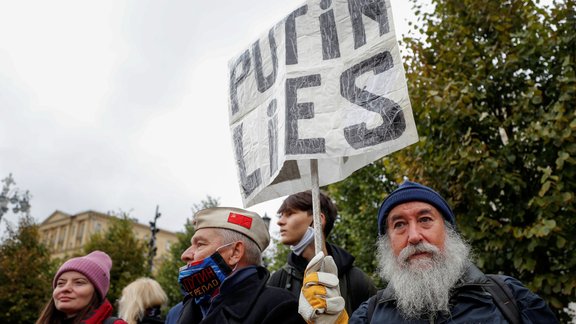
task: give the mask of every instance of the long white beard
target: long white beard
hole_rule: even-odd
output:
[[[377,254],[380,266],[379,270],[380,276],[391,284],[397,301],[397,306],[405,318],[412,319],[421,318],[424,314],[429,316],[438,312],[449,312],[450,291],[464,272],[469,261],[470,246],[454,231],[448,225],[444,251],[440,251],[436,246],[423,242],[416,245],[409,245],[403,249],[398,257],[394,255],[389,237],[385,235],[379,238]],[[432,257],[424,257],[409,261],[408,257],[417,252],[428,252]]]

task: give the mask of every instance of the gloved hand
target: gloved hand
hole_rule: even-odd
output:
[[[345,302],[340,293],[337,268],[331,256],[324,257],[324,253],[320,252],[309,263],[305,271],[303,284],[299,299],[299,312],[304,319],[309,323],[327,324],[330,323],[348,323],[348,315],[345,310]]]

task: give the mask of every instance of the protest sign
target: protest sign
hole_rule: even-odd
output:
[[[310,160],[318,160],[319,186],[341,181],[358,169],[390,153],[417,142],[418,138],[407,90],[405,75],[395,34],[389,0],[312,0],[305,3],[271,28],[252,44],[229,61],[229,120],[244,207],[312,188]]]

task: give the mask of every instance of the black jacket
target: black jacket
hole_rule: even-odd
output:
[[[138,323],[139,324],[164,324],[165,322],[165,321],[162,317],[158,316],[145,316],[145,317],[139,320]]]
[[[257,267],[257,272],[251,275],[236,285],[226,293],[222,292],[219,298],[215,299],[208,314],[204,318],[199,306],[195,303],[193,298],[186,297],[184,303],[179,323],[216,323],[220,324],[231,323],[252,323],[257,324],[306,323],[298,312],[298,300],[291,294],[282,289],[265,286],[270,273],[263,267]]]
[[[345,300],[346,310],[349,315],[353,313],[361,304],[377,293],[377,289],[370,278],[361,270],[353,265],[355,258],[343,249],[335,245],[327,243],[326,247],[328,255],[332,256],[338,269],[339,282],[341,294]],[[304,272],[308,263],[306,259],[291,252],[288,257],[287,264],[282,268],[274,272],[268,281],[268,285],[287,289],[292,292],[295,296],[299,296],[302,285]]]

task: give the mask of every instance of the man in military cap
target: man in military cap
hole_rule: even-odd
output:
[[[261,265],[261,253],[268,247],[270,240],[269,232],[265,224],[257,213],[237,208],[217,207],[200,210],[194,217],[195,233],[192,238],[190,247],[182,254],[181,259],[188,264],[180,269],[179,282],[182,288],[187,292],[179,322],[186,323],[305,323],[298,313],[298,300],[293,294],[283,289],[265,286],[270,273]]]

